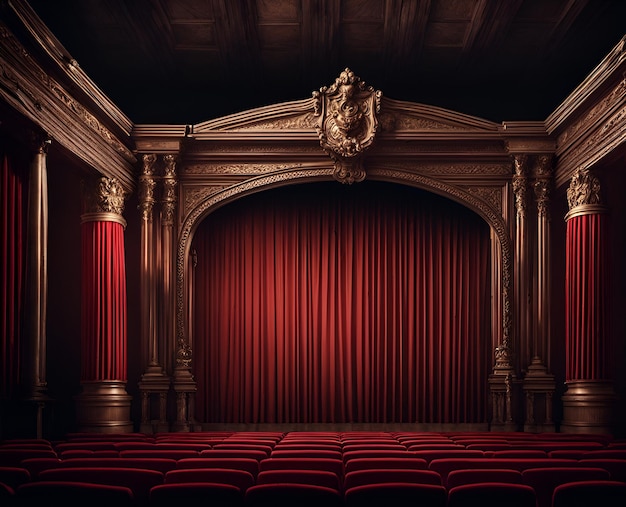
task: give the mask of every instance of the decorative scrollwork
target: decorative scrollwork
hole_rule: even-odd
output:
[[[366,86],[350,69],[346,68],[331,86],[322,88],[313,93],[315,115],[319,117],[317,130],[321,146],[335,162],[334,178],[341,182],[350,184],[365,179],[365,172],[360,158],[364,151],[373,143],[378,126],[377,116],[380,111],[380,106],[382,93]]]

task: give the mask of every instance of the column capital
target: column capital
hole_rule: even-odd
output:
[[[576,216],[604,213],[608,211],[602,202],[600,181],[591,171],[589,167],[579,167],[574,173],[571,179],[570,184],[567,190],[567,198],[569,210],[565,217],[566,221]]]
[[[116,178],[101,177],[94,182],[89,182],[83,181],[83,191],[85,211],[81,216],[81,223],[93,221],[111,221],[120,223],[124,227],[126,227],[126,221],[122,216],[124,209],[125,200],[127,193],[121,184]]]

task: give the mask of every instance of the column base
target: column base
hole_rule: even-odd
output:
[[[83,392],[76,397],[77,431],[82,432],[105,433],[129,433],[133,431],[133,424],[130,419],[131,397],[125,390],[125,381],[99,381],[81,382]]]
[[[612,382],[601,380],[573,380],[566,383],[568,391],[562,396],[563,412],[563,420],[560,426],[560,431],[564,433],[599,433],[610,434],[614,432],[615,416],[615,408],[617,396]]]

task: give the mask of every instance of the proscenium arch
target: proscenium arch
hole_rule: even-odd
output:
[[[176,314],[177,336],[177,358],[182,349],[190,351],[185,318],[190,301],[186,299],[187,291],[188,260],[192,242],[196,229],[206,216],[226,204],[251,194],[290,184],[323,181],[333,181],[333,168],[325,165],[293,169],[286,169],[250,179],[228,187],[211,195],[196,205],[186,217],[179,235],[177,254],[177,309]],[[371,168],[366,171],[368,179],[408,185],[432,192],[460,203],[475,212],[487,222],[498,241],[499,258],[491,260],[496,262],[500,276],[499,285],[501,292],[500,306],[501,324],[499,345],[508,348],[511,323],[510,307],[511,253],[511,242],[503,217],[484,201],[457,187],[437,180],[404,170],[389,168]],[[191,359],[193,362],[193,350],[191,349]]]

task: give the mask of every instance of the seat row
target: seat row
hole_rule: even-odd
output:
[[[0,482],[0,499],[7,507],[38,507],[42,505],[65,504],[69,498],[72,503],[85,504],[95,507],[170,507],[178,502],[199,505],[255,507],[318,506],[331,507],[400,506],[418,505],[426,507],[457,507],[479,505],[486,507],[560,507],[601,505],[608,507],[626,506],[626,483],[608,479],[562,480],[557,484],[547,486],[545,480],[539,487],[513,480],[466,482],[447,488],[433,480],[420,482],[398,475],[387,481],[365,478],[344,489],[307,482],[289,482],[282,478],[257,481],[245,487],[223,481],[160,481],[159,472],[138,469],[134,472],[154,472],[151,480],[145,473],[139,481],[137,475],[120,470],[120,476],[116,482],[107,482],[101,478],[81,481],[78,476],[69,481],[62,478],[23,483],[14,489]]]

